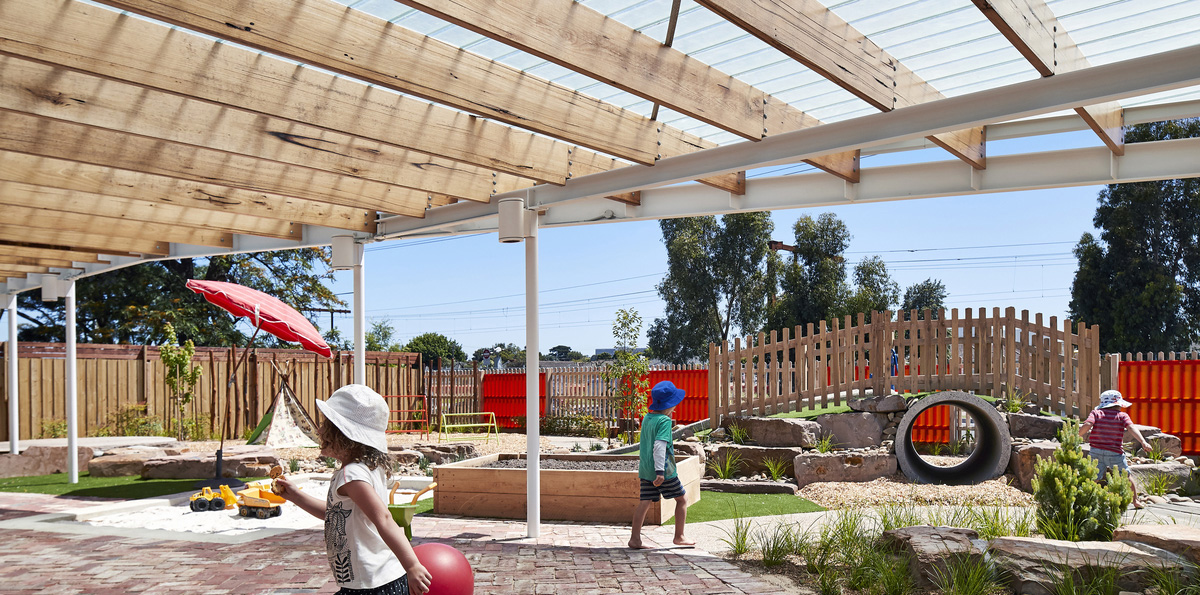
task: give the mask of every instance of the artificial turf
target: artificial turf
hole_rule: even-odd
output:
[[[702,492],[701,500],[690,506],[687,513],[686,523],[703,522],[744,517],[751,517],[823,511],[824,508],[808,500],[787,494],[746,494],[715,492]],[[663,524],[674,525],[674,517]]]
[[[10,492],[33,493],[67,496],[80,496],[122,499],[137,499],[169,495],[195,490],[195,485],[200,479],[142,479],[136,476],[116,477],[93,477],[86,473],[80,473],[78,484],[70,484],[66,472],[48,475],[0,478],[0,491]]]

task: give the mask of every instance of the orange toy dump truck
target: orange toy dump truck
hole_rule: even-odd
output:
[[[282,497],[273,493],[266,482],[254,482],[247,485],[246,489],[238,491],[238,511],[240,516],[247,517],[254,515],[261,519],[279,516],[282,512],[281,506],[285,501]]]

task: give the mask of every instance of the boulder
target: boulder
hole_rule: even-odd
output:
[[[882,441],[883,424],[875,414],[863,412],[853,413],[825,414],[816,417],[814,421],[821,425],[825,433],[831,434],[836,447],[843,448],[852,448],[875,447],[880,445]]]
[[[1059,442],[1038,441],[1026,444],[1013,445],[1008,467],[1008,471],[1015,479],[1015,486],[1026,492],[1032,492],[1032,481],[1035,465],[1039,458],[1051,458],[1054,452],[1059,446]]]
[[[0,455],[0,477],[13,477],[47,475],[57,473],[69,472],[68,448],[64,446],[30,446],[16,455],[10,454]],[[89,468],[89,463],[93,456],[93,450],[88,447],[77,447],[77,468],[80,473],[88,472]]]
[[[412,450],[408,450],[403,447],[389,447],[389,452],[396,463],[403,465],[418,465],[423,458],[422,453]]]
[[[730,423],[735,423],[747,429],[750,436],[757,446],[776,447],[795,447],[814,448],[823,431],[820,424],[811,420],[752,417],[738,418]]]
[[[1149,550],[1146,545],[1140,548],[1121,542],[1073,542],[1047,539],[1039,537],[999,537],[990,542],[989,547],[992,558],[1009,582],[1009,587],[1016,593],[1031,595],[1053,595],[1050,585],[1060,572],[1072,571],[1077,581],[1089,581],[1094,568],[1119,568],[1118,587],[1123,590],[1144,592],[1150,583],[1149,568],[1153,566],[1178,567],[1181,558],[1163,550]]]
[[[1134,426],[1138,429],[1144,438],[1153,445],[1159,444],[1164,450],[1165,454],[1169,457],[1175,457],[1182,456],[1182,440],[1177,436],[1165,433],[1159,428],[1155,427],[1135,424]],[[1122,440],[1127,443],[1134,443],[1140,451],[1140,445],[1137,445],[1132,429],[1127,429]]]
[[[1007,419],[1010,435],[1014,438],[1026,438],[1036,440],[1056,440],[1058,430],[1065,424],[1062,418],[1055,416],[1030,415],[1023,413],[1007,413]]]
[[[975,530],[964,528],[921,526],[915,526],[885,531],[882,536],[883,542],[894,549],[909,553],[909,564],[910,574],[920,589],[935,589],[934,579],[936,572],[947,573],[947,559],[954,555],[981,556],[985,553],[977,540],[979,535]]]
[[[899,394],[890,394],[865,398],[851,399],[848,404],[852,411],[860,412],[883,413],[905,411],[907,408],[907,404],[903,396]]]
[[[178,455],[147,459],[140,475],[145,479],[179,479],[188,478],[203,479],[215,477],[216,456],[215,452],[197,452],[189,451]],[[258,477],[266,476],[272,466],[280,464],[278,458],[272,449],[251,445],[225,446],[222,455],[222,477],[229,478]]]
[[[1113,536],[1114,541],[1139,543],[1153,546],[1176,554],[1189,559],[1194,563],[1200,564],[1200,528],[1183,525],[1126,525],[1116,529]]]
[[[471,458],[478,457],[478,452],[474,443],[448,443],[447,444],[427,445],[418,444],[411,447],[435,465],[450,463]]]
[[[883,452],[851,452],[845,453],[837,452],[827,453],[805,452],[795,456],[793,460],[794,473],[798,487],[818,482],[867,482],[882,477],[889,477],[897,472],[897,460],[894,455]]]
[[[1182,488],[1188,483],[1193,469],[1186,465],[1172,461],[1147,464],[1137,464],[1129,465],[1130,476],[1141,491],[1145,491],[1150,479],[1156,476],[1163,475],[1170,476],[1173,482],[1171,489]]]
[[[702,491],[708,491],[730,493],[755,494],[774,494],[779,493],[795,495],[797,491],[797,486],[789,482],[759,481],[747,481],[712,479],[703,479],[700,485]]]
[[[786,471],[792,471],[792,465],[786,463],[791,461],[798,455],[804,452],[801,448],[768,447],[745,445],[721,444],[709,459],[709,464],[722,464],[731,453],[735,453],[743,463],[737,473],[749,475],[766,472],[765,460],[773,458],[785,461],[785,467]]]
[[[107,455],[92,459],[89,463],[89,472],[92,477],[100,477],[140,476],[149,458],[136,455]]]
[[[702,469],[706,467],[706,455],[702,444],[697,442],[679,441],[674,441],[673,446],[676,455],[697,456]]]

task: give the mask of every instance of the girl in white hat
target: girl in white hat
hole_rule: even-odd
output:
[[[1116,467],[1128,474],[1127,459],[1123,449],[1123,437],[1126,430],[1130,430],[1146,452],[1152,448],[1129,417],[1122,409],[1133,405],[1124,399],[1118,390],[1107,390],[1101,393],[1099,406],[1091,412],[1079,429],[1080,435],[1088,440],[1090,447],[1089,456],[1098,462],[1098,481],[1103,481],[1109,467]],[[1133,506],[1139,510],[1144,506],[1139,502],[1137,487],[1130,475],[1130,486],[1134,495]]]
[[[341,595],[363,594],[370,595],[422,595],[429,590],[431,575],[420,563],[403,531],[394,521],[384,502],[387,481],[392,464],[385,437],[390,411],[383,398],[367,386],[352,384],[338,389],[327,401],[316,401],[325,419],[320,428],[321,454],[337,459],[343,465],[333,474],[325,501],[301,491],[283,477],[276,480],[280,495],[316,517],[324,519],[327,556]]]

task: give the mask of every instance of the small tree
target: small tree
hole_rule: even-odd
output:
[[[1033,481],[1034,495],[1037,508],[1037,523],[1039,531],[1048,538],[1075,541],[1097,540],[1110,541],[1123,512],[1134,499],[1127,474],[1115,468],[1110,468],[1106,479],[1108,485],[1102,486],[1095,480],[1099,463],[1083,454],[1077,421],[1068,420],[1057,433],[1062,445],[1054,452],[1053,459],[1041,459],[1036,463]]]
[[[622,417],[642,418],[647,410],[646,398],[649,388],[648,374],[650,365],[644,355],[634,353],[641,330],[642,321],[635,309],[619,309],[613,324],[613,332],[617,349],[612,361],[603,368],[602,377],[609,394],[609,400]],[[632,441],[632,423],[626,427],[627,441]]]
[[[196,385],[202,375],[203,369],[198,365],[192,365],[195,349],[193,342],[189,340],[180,345],[172,324],[168,322],[165,326],[165,343],[160,346],[160,358],[165,368],[165,382],[178,411],[176,431],[178,441],[184,440],[184,409],[193,398]]]

